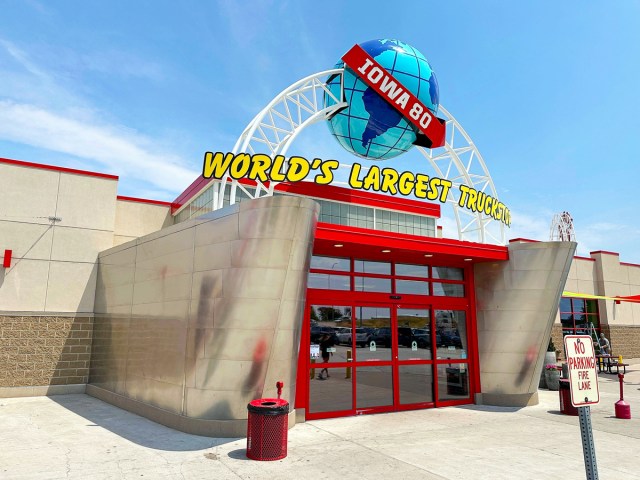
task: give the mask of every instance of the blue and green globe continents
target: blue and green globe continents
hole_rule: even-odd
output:
[[[403,118],[399,112],[376,92],[359,78],[350,68],[346,66],[344,74],[344,94],[348,106],[328,120],[329,131],[346,150],[360,157],[377,160],[391,159],[411,149],[416,139],[416,127]],[[398,40],[381,39],[365,42],[359,45],[395,78],[420,100],[435,116],[439,105],[439,94],[436,76],[426,58],[418,50]],[[340,77],[329,78],[327,86],[336,98],[340,99]],[[324,100],[325,106],[336,103],[329,95],[325,93]],[[344,68],[344,62],[340,61],[335,68]]]

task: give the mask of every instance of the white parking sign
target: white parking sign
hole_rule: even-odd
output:
[[[599,403],[599,395],[597,369],[597,365],[592,337],[586,335],[568,335],[564,337],[565,349],[569,371],[569,375],[571,390],[571,401],[574,406],[580,407]]]

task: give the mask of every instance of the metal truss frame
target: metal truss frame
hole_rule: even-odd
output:
[[[343,68],[337,68],[313,74],[291,85],[275,97],[248,125],[238,139],[233,149],[233,153],[245,152],[250,154],[259,153],[267,153],[273,157],[277,155],[285,155],[292,142],[309,125],[328,118],[348,105],[343,99]],[[256,198],[273,195],[274,189],[278,182],[270,182],[268,186],[257,179],[257,187],[254,192],[249,191],[238,182],[227,175],[213,185],[213,210],[223,207],[225,189],[230,188],[230,203],[234,205],[238,187],[251,198]],[[340,79],[341,98],[337,98],[326,85],[327,78],[335,78],[337,75]],[[325,93],[329,99],[329,105],[325,106]]]
[[[482,156],[468,134],[454,117],[441,105],[438,112],[446,121],[447,138],[444,147],[432,150],[421,147],[417,147],[420,152],[430,163],[440,178],[445,178],[451,181],[453,185],[449,192],[447,202],[452,206],[458,230],[458,236],[460,240],[472,241],[504,245],[506,241],[505,225],[482,212],[475,212],[459,206],[459,186],[463,184],[473,188],[479,192],[483,192],[498,200],[498,196],[492,178]]]
[[[551,222],[550,235],[550,241],[571,241],[575,242],[576,238],[572,216],[567,212],[565,211],[559,214],[555,214]]]
[[[275,97],[247,126],[238,139],[232,153],[267,153],[272,156],[285,155],[292,142],[309,125],[328,118],[347,106],[343,96],[344,85],[343,68],[337,68],[313,74],[291,85]],[[444,147],[433,150],[417,147],[420,152],[430,163],[439,177],[450,180],[453,184],[446,201],[452,206],[457,226],[459,239],[484,243],[505,244],[504,224],[482,213],[475,213],[459,206],[459,185],[464,184],[497,199],[497,193],[483,158],[471,139],[456,119],[441,106],[439,112],[447,122],[447,140]],[[258,180],[254,191],[248,190],[237,181],[227,175],[213,184],[213,210],[223,207],[225,190],[229,188],[231,205],[236,202],[236,192],[239,187],[250,199],[273,195],[277,182],[270,182],[267,186]],[[338,99],[326,85],[327,78],[335,79],[337,75],[341,80],[341,95]],[[329,106],[324,103],[325,93],[329,101]]]

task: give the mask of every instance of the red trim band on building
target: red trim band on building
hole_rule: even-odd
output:
[[[572,258],[576,259],[590,261],[595,262],[596,260],[592,258],[589,257],[575,256]]]
[[[392,258],[397,261],[409,260],[414,261],[418,257],[428,253],[430,262],[444,260],[462,265],[465,260],[474,261],[505,261],[509,259],[508,248],[500,245],[484,244],[445,238],[425,237],[379,230],[372,230],[363,228],[331,224],[319,222],[316,229],[314,249],[325,255],[331,254],[341,256],[368,256],[378,259],[383,258],[382,250],[388,250]],[[349,251],[349,244],[358,251]],[[344,246],[340,248],[333,248],[336,244]]]
[[[366,52],[363,48],[356,44],[348,52],[343,55],[342,59],[353,71],[363,81],[403,115],[406,119],[419,129],[430,141],[430,148],[440,147],[444,145],[446,129],[443,121],[439,119],[414,95]]]
[[[116,200],[149,204],[161,206],[172,207],[174,203],[168,202],[156,200],[139,198],[135,197],[122,196],[118,195]]]
[[[118,176],[114,175],[68,168],[50,165],[41,164],[23,161],[3,158],[0,158],[0,163],[40,169],[55,171],[59,172],[89,176],[114,180],[119,180]]]

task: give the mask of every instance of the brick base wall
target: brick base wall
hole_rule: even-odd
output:
[[[615,326],[603,325],[602,330],[611,343],[612,354],[615,356],[621,355],[625,358],[640,358],[640,326]]]
[[[87,384],[90,364],[93,321],[92,317],[23,316],[0,316],[0,387],[18,387],[58,385]]]
[[[612,349],[612,354],[615,356],[621,355],[625,358],[640,358],[640,326],[618,326],[602,325],[601,330],[610,341]],[[563,342],[562,329],[561,325],[554,325],[552,332],[552,338],[555,345],[556,349],[561,351],[557,358],[564,360],[564,346]]]
[[[562,329],[561,325],[556,325],[554,324],[551,335],[551,338],[555,346],[557,352],[557,357],[559,361],[565,359],[564,354],[564,342],[562,333]]]

